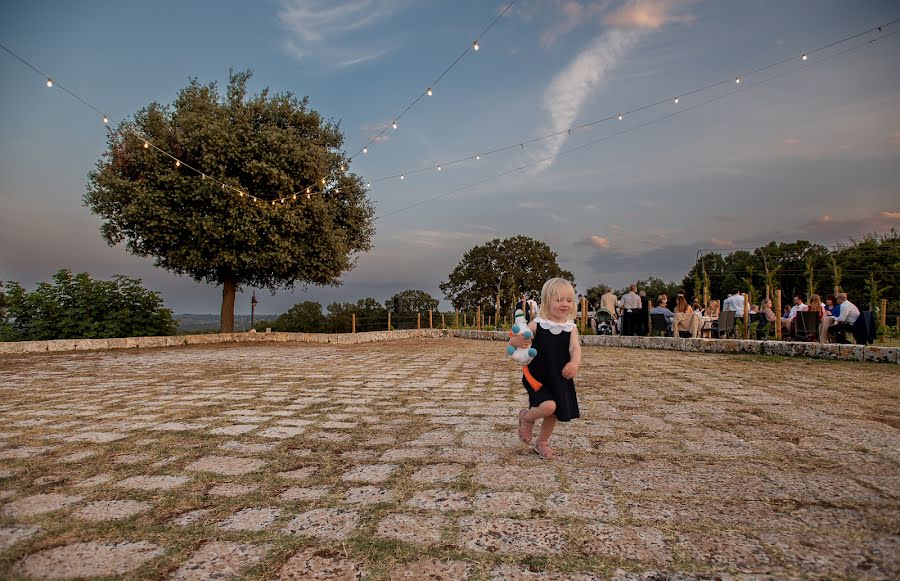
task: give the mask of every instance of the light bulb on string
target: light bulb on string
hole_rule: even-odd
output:
[[[474,51],[478,51],[480,48],[477,40],[476,39],[473,43],[473,49]]]
[[[618,115],[618,120],[623,120],[623,115],[621,114]]]
[[[442,171],[442,168],[439,164],[437,167],[437,171]]]
[[[103,118],[103,122],[104,124],[108,124],[109,121],[108,116],[104,115]]]
[[[739,76],[735,78],[735,82],[736,84],[740,84],[741,80]]]
[[[476,160],[480,160],[480,155],[476,155]]]
[[[149,143],[146,141],[144,141],[143,146],[146,150],[149,146]]]
[[[324,185],[326,183],[326,179],[324,178],[325,177],[321,178],[321,183]]]
[[[345,165],[343,164],[342,163],[340,167],[341,171],[345,171]]]
[[[306,196],[308,200],[309,198],[310,200],[311,195],[308,191]]]
[[[369,188],[371,187],[371,182],[367,182],[366,187]]]
[[[46,83],[47,87],[51,87],[53,86],[53,82],[52,79],[48,78]]]
[[[307,195],[309,195],[311,191],[311,189],[309,186],[306,190]]]
[[[392,123],[392,127],[393,129],[397,129],[397,125],[396,121],[393,121]]]
[[[677,104],[679,103],[679,97],[675,97],[674,99],[674,103]]]
[[[293,194],[292,199],[295,200],[297,199],[297,195],[295,194]]]
[[[175,165],[175,167],[179,167],[181,166],[181,162],[178,160],[176,160]]]
[[[400,175],[400,180],[404,180],[405,178],[405,176],[404,175]]]
[[[429,87],[426,92],[428,96],[432,96],[433,92],[431,87]]]
[[[277,205],[275,204],[277,203],[273,200],[271,204],[273,206]]]
[[[364,154],[367,154],[368,152],[368,148],[366,147],[364,147],[362,151],[363,151]]]

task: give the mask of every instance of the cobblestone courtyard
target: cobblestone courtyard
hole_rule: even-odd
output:
[[[517,368],[505,359],[503,343],[457,339],[421,339],[348,346],[295,343],[234,345],[0,357],[0,577],[97,577],[199,579],[241,577],[256,579],[633,579],[761,577],[898,578],[900,569],[900,370],[890,365],[587,347],[577,383],[583,418],[559,427],[553,441],[560,457],[546,462],[517,441],[515,415],[525,400]]]

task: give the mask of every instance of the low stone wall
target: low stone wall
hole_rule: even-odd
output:
[[[422,329],[418,330],[380,331],[351,334],[285,333],[243,333],[99,339],[63,340],[0,343],[0,355],[14,354],[164,347],[237,343],[271,343],[294,342],[343,344],[355,344],[423,337],[441,337],[452,336],[461,338],[507,342],[508,332],[493,331]],[[900,363],[900,348],[796,342],[723,339],[698,339],[665,337],[598,336],[586,335],[580,338],[583,345],[669,350],[704,353],[755,354],[842,360]]]

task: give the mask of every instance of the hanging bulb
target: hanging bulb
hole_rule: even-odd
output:
[[[53,85],[52,79],[48,78],[46,83],[47,87],[52,87]]]
[[[618,120],[623,120],[623,115],[621,114],[618,115]]]
[[[340,193],[340,189],[338,188],[336,188],[335,193],[339,193],[338,194]]]
[[[400,175],[400,179],[403,180],[405,179],[405,176],[404,175]]]
[[[306,190],[306,193],[310,195],[311,189],[309,186]]]
[[[295,200],[297,199],[297,195],[295,194],[293,194],[292,199]]]
[[[366,147],[364,147],[363,150],[362,150],[364,154],[367,154],[368,150],[368,148]]]
[[[442,168],[439,164],[437,167],[437,171],[442,171]]]
[[[736,84],[740,84],[741,80],[739,76],[735,78],[735,82]]]
[[[311,196],[310,193],[307,193],[307,199],[310,199]]]
[[[104,115],[103,118],[103,122],[104,124],[108,124],[109,121],[108,116]]]
[[[478,51],[480,48],[477,40],[476,39],[473,43],[473,49],[474,51]]]
[[[366,187],[369,188],[371,187],[371,182],[367,182]]]
[[[176,167],[180,167],[181,166],[181,162],[178,160],[176,160],[175,165]]]
[[[678,104],[679,102],[679,97],[677,97],[674,99],[674,103]]]
[[[321,183],[324,185],[326,183],[326,179],[324,177],[321,179]]]
[[[345,171],[345,165],[343,164],[342,163],[340,167],[341,171]]]
[[[396,121],[393,121],[392,123],[392,127],[393,129],[397,129],[397,125]]]
[[[433,92],[431,87],[430,86],[427,90],[427,94],[428,96],[432,96]]]
[[[480,160],[480,155],[476,155],[476,160]]]
[[[146,150],[149,146],[149,143],[146,141],[144,141],[143,146]]]
[[[201,173],[201,177],[204,181],[206,179],[206,175],[203,173]]]
[[[806,61],[808,57],[808,55],[804,53],[801,58],[802,58],[803,61]]]
[[[239,194],[240,197],[244,197],[244,192],[242,191],[240,191]],[[224,186],[223,184],[223,188],[224,190]]]
[[[271,204],[273,206],[277,205],[276,204],[276,202],[274,199]]]

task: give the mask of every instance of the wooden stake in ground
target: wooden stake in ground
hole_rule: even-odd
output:
[[[392,312],[388,311],[387,328],[390,332],[391,328],[391,313]]]
[[[433,327],[433,321],[432,319],[433,313],[430,309],[429,314],[429,329],[432,329]]]
[[[442,329],[446,329],[445,320],[445,316],[442,312],[441,317],[441,327]]]
[[[776,331],[775,335],[778,340],[782,339],[782,326],[781,322],[782,312],[782,294],[781,289],[776,289],[775,294],[776,301],[775,303],[776,325]]]
[[[882,299],[881,304],[880,321],[881,325],[886,326],[887,316],[887,299]]]
[[[749,307],[750,295],[744,292],[743,296],[744,300],[743,321],[744,322],[743,337],[745,339],[749,339],[749,329],[750,325],[749,316]]]
[[[355,334],[356,332],[356,314],[354,313],[352,313],[352,333]]]
[[[459,328],[459,311],[457,308],[455,311],[455,317],[454,328]]]
[[[581,322],[581,333],[584,334],[587,320],[587,299],[582,296],[581,303],[581,309],[582,313]]]
[[[481,313],[480,304],[476,309],[476,311],[475,326],[477,330],[480,330],[481,326]]]
[[[417,313],[417,329],[420,330],[421,330],[421,313]]]

